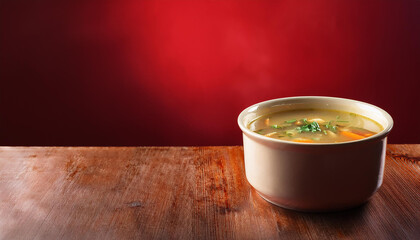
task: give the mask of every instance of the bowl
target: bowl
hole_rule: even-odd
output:
[[[364,102],[348,99],[332,97],[310,96],[301,96],[275,99],[258,103],[247,108],[241,112],[238,118],[238,124],[243,133],[244,156],[246,177],[249,183],[257,192],[260,196],[269,202],[287,209],[316,212],[344,210],[363,204],[378,190],[382,183],[386,151],[387,136],[393,126],[393,119],[387,112],[376,106]],[[383,131],[364,139],[347,142],[331,143],[300,143],[265,137],[248,129],[248,124],[257,118],[274,112],[306,108],[326,109],[352,112],[373,119],[383,127]]]

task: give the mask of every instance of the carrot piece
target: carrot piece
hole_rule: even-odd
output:
[[[354,127],[350,127],[350,130],[344,130],[347,131],[351,131],[351,132],[365,137],[369,137],[377,133],[370,131],[366,129]]]
[[[345,136],[353,139],[356,140],[364,139],[365,137],[358,134],[352,133],[354,132],[345,131],[341,131],[340,133]]]
[[[307,143],[311,143],[315,142],[309,139],[297,138],[299,139],[295,139],[292,141],[296,142]]]

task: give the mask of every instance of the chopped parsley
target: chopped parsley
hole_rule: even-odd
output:
[[[284,124],[282,125],[272,125],[270,126],[271,128],[280,129],[284,128],[289,127],[292,125],[290,124]]]
[[[264,134],[262,133],[264,129],[260,129],[255,131],[254,132],[258,134]]]
[[[305,120],[304,118],[303,121],[306,124],[295,129],[300,133],[305,132],[320,132],[322,131],[319,125],[316,121],[314,121],[311,123],[307,122],[306,118]]]
[[[292,138],[294,134],[292,133],[294,132],[288,131],[287,131],[283,133],[285,133],[285,134],[291,138]]]
[[[298,120],[294,119],[290,119],[292,120],[285,121],[285,123],[294,123]]]
[[[337,129],[338,128],[330,123],[333,121],[330,121],[326,124],[326,128],[330,130],[335,133],[336,133]]]

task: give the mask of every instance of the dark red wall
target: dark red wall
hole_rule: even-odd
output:
[[[345,97],[368,102],[382,107],[394,117],[395,127],[389,139],[391,143],[420,143],[419,131],[420,31],[420,1],[338,1],[334,0],[310,1],[154,1],[102,0],[80,1],[15,0],[0,2],[0,145],[222,145],[241,144],[241,133],[236,124],[236,117],[242,109],[257,102],[274,98],[301,95],[321,95]]]

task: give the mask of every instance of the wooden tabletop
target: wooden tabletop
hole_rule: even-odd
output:
[[[302,239],[420,239],[420,170],[419,166],[420,145],[388,145],[384,181],[380,189],[367,204],[347,211],[331,213],[301,213],[274,206],[260,198],[250,186],[245,178],[242,147],[33,147],[0,147],[0,239],[215,239],[271,239],[279,238]]]

